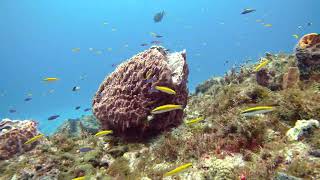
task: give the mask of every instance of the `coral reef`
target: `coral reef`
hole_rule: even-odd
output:
[[[286,135],[289,141],[299,140],[301,137],[302,136],[313,128],[319,128],[320,126],[320,124],[318,120],[311,119],[309,120],[300,120],[296,121],[295,126],[287,131]]]
[[[24,144],[27,140],[37,135],[37,124],[35,121],[27,120],[22,120],[24,121],[17,120],[3,119],[0,123],[0,160],[8,159],[12,157],[13,155],[20,154],[26,151],[30,150],[35,147],[36,143],[28,144]]]
[[[298,62],[298,66],[301,74],[300,78],[303,80],[309,80],[309,79],[313,80],[320,81],[320,35],[316,33],[312,33],[304,36],[300,39],[296,47],[295,52],[296,57]]]
[[[84,176],[88,179],[131,179],[154,180],[193,179],[197,180],[212,179],[320,179],[320,128],[310,128],[319,126],[320,110],[320,102],[319,83],[301,78],[301,67],[297,66],[299,59],[292,55],[267,53],[264,59],[268,59],[269,63],[256,72],[257,64],[245,64],[238,69],[232,69],[223,77],[215,77],[196,87],[196,93],[189,95],[187,104],[184,109],[183,119],[170,119],[176,123],[175,127],[145,141],[124,141],[118,133],[127,133],[124,137],[132,134],[136,137],[147,135],[151,129],[157,127],[155,123],[167,130],[169,116],[182,118],[182,112],[157,115],[150,122],[153,126],[143,126],[140,121],[135,122],[132,113],[138,113],[141,118],[147,118],[154,107],[170,102],[183,104],[186,92],[185,85],[176,85],[167,73],[166,68],[161,70],[157,68],[162,64],[166,64],[167,55],[162,48],[154,47],[138,55],[118,67],[116,71],[105,79],[106,84],[102,84],[94,100],[94,108],[97,116],[101,121],[103,129],[115,128],[118,132],[114,135],[96,137],[90,132],[74,136],[67,130],[61,130],[53,136],[41,141],[35,148],[20,155],[5,161],[0,161],[0,177],[4,179],[69,179]],[[273,111],[263,114],[257,114],[253,116],[242,116],[241,112],[245,109],[258,106],[272,106]],[[162,85],[174,88],[177,93],[177,97],[168,94],[152,92],[146,92],[154,85]],[[164,178],[164,174],[186,163],[192,163],[192,167]],[[141,104],[127,103],[125,98],[131,99],[131,95],[137,99],[142,98]],[[134,82],[140,86],[133,86],[126,84],[122,87],[120,81],[129,82]],[[200,117],[204,117],[202,121],[190,124],[185,123]],[[126,69],[134,75],[130,76],[126,73],[118,74]],[[177,59],[185,60],[180,53],[176,53]],[[156,103],[144,106],[143,102],[153,102],[152,97]],[[169,79],[166,84],[160,84],[166,76]],[[157,69],[158,74],[152,74],[150,69]],[[111,111],[124,114],[103,114]],[[141,68],[141,71],[133,71],[133,67]],[[133,119],[120,121],[125,116]],[[90,116],[80,118],[80,122],[85,118],[94,119]],[[127,123],[135,129],[128,128],[124,123]],[[132,86],[134,94],[128,94]],[[152,58],[154,65],[148,65]],[[145,61],[145,65],[135,64]],[[64,127],[72,125],[68,121]],[[119,96],[120,91],[126,96]],[[148,71],[141,67],[149,67]],[[128,105],[123,108],[122,103]],[[80,128],[77,123],[75,129]],[[142,78],[147,81],[140,82]],[[159,101],[160,96],[164,102]],[[160,133],[160,128],[155,130]],[[0,129],[6,129],[4,125]],[[114,99],[118,98],[119,102]]]
[[[62,132],[68,136],[71,137],[80,137],[85,133],[94,134],[98,132],[100,127],[100,125],[96,118],[92,115],[87,115],[89,116],[82,116],[81,118],[73,119],[69,119],[62,124],[55,133],[56,134],[61,134]]]
[[[167,104],[177,104],[185,106],[187,102],[188,92],[186,84],[187,83],[188,69],[186,62],[186,52],[180,52],[169,54],[161,47],[155,46],[133,57],[127,61],[119,65],[116,70],[105,79],[100,86],[93,101],[93,113],[101,123],[103,129],[110,129],[114,131],[114,135],[129,139],[141,139],[156,134],[169,128],[177,126],[181,123],[183,115],[183,111],[179,110],[157,115],[152,115],[150,111],[159,106]],[[152,90],[156,86],[165,86],[175,90],[178,94],[172,95]]]

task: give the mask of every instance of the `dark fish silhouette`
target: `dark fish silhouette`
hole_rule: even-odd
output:
[[[84,109],[84,112],[90,111],[91,109],[92,108],[88,108]]]
[[[162,38],[164,36],[158,35],[153,36],[157,38]]]
[[[165,14],[165,12],[163,11],[161,12],[159,12],[155,14],[153,18],[154,22],[159,23],[157,22],[161,22]]]
[[[159,41],[155,40],[156,41],[151,41],[152,44],[161,44],[163,42]]]
[[[11,113],[13,113],[18,112],[14,109],[10,109],[9,112]]]
[[[78,106],[74,108],[76,109],[74,110],[78,110],[82,107]]]
[[[79,151],[82,152],[88,152],[94,149],[89,147],[83,147],[85,148],[80,148]]]
[[[156,81],[158,79],[155,77],[151,77],[153,78],[147,79],[142,80],[146,83],[150,83]]]
[[[24,101],[29,101],[33,99],[30,97],[26,98],[25,97]]]
[[[54,120],[60,117],[60,115],[53,115],[49,117],[48,120]]]
[[[73,90],[74,92],[80,90],[80,87],[79,86],[75,86],[72,88],[72,92]]]
[[[143,43],[142,42],[141,46],[147,46],[149,44]]]
[[[254,9],[246,8],[248,9],[244,9],[241,13],[242,14],[246,14],[251,13],[257,11]]]

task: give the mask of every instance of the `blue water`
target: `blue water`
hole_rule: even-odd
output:
[[[291,34],[301,35],[312,32],[319,32],[320,26],[320,0],[261,0],[257,1],[241,0],[141,0],[63,0],[0,0],[0,7],[0,99],[0,119],[8,117],[14,119],[34,119],[39,122],[41,131],[45,133],[50,133],[66,119],[79,117],[90,112],[84,113],[83,109],[91,106],[91,99],[103,78],[114,70],[113,64],[118,63],[147,48],[139,45],[155,39],[148,33],[154,32],[164,36],[161,40],[164,46],[174,51],[186,49],[190,71],[188,87],[191,93],[198,84],[215,75],[222,75],[236,63],[241,63],[248,59],[256,60],[267,51],[275,53],[282,52],[291,53],[297,41]],[[153,14],[163,10],[167,13],[160,23],[153,23]],[[51,83],[41,82],[44,77],[59,77],[59,81]],[[243,8],[255,8],[256,12],[244,15],[240,15]],[[62,115],[58,120],[48,121],[48,117],[55,114]],[[257,22],[260,18],[266,23],[274,25],[268,28]],[[103,51],[101,55],[90,52],[89,47]],[[77,92],[71,92],[72,86],[80,86],[81,90]],[[32,100],[28,102],[24,101],[28,93],[32,93]],[[72,52],[72,48],[81,48],[80,52],[76,53]],[[9,109],[16,109],[17,113],[9,113]],[[73,110],[77,106],[81,106],[81,110]],[[313,22],[312,26],[307,26],[307,22]],[[81,81],[80,76],[87,76]],[[223,65],[227,59],[229,64]],[[107,52],[106,48],[113,48]],[[48,92],[53,89],[53,93]]]

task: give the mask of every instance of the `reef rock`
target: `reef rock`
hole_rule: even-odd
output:
[[[83,133],[88,132],[86,133],[94,134],[98,132],[99,131],[99,127],[100,125],[96,118],[92,115],[88,115],[90,116],[82,116],[81,118],[73,119],[69,119],[63,124],[59,127],[55,133],[56,134],[63,134],[69,137],[81,137]]]
[[[300,39],[297,45],[295,50],[295,54],[297,59],[298,65],[300,72],[300,78],[303,80],[307,80],[311,79],[313,80],[320,81],[320,35],[316,33],[312,33],[304,36]]]
[[[288,72],[284,74],[283,78],[283,82],[282,85],[283,89],[285,89],[293,87],[299,82],[299,75],[300,77],[299,69],[296,67],[289,67]]]
[[[24,142],[38,134],[37,131],[37,124],[35,121],[29,120],[22,120],[24,121],[17,120],[3,119],[0,123],[0,160],[4,160],[10,158],[16,154],[20,154],[29,150],[30,150],[35,147],[36,143],[25,145]]]
[[[319,128],[320,126],[319,121],[317,120],[311,119],[309,120],[298,120],[295,124],[295,126],[287,131],[286,135],[289,141],[293,141],[297,140],[312,128],[314,127]]]
[[[186,52],[184,51],[169,54],[163,47],[155,46],[133,57],[127,61],[119,65],[114,72],[107,76],[100,86],[93,100],[93,113],[101,123],[103,129],[109,129],[113,130],[113,134],[128,139],[141,139],[155,135],[163,131],[176,126],[182,122],[183,112],[181,109],[160,114],[152,115],[150,111],[159,106],[167,104],[178,104],[184,107],[187,103],[188,92],[187,87],[188,67],[186,61]],[[175,90],[178,94],[172,95],[154,90],[154,86],[165,86]]]

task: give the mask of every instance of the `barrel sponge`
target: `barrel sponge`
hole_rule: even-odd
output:
[[[183,114],[183,110],[177,110],[159,114],[150,114],[151,110],[159,106],[169,104],[178,104],[186,107],[188,97],[187,80],[189,70],[186,61],[186,51],[172,53],[168,53],[164,47],[154,46],[147,50],[134,56],[121,64],[109,75],[103,81],[97,91],[93,99],[93,112],[96,117],[101,123],[102,128],[106,130],[113,130],[114,135],[128,139],[145,139],[169,129],[178,125],[182,122]],[[177,94],[173,95],[154,90],[154,86],[165,86],[175,90]]]
[[[319,79],[320,79],[320,35],[316,33],[312,33],[304,36],[300,39],[295,49],[295,54],[297,59],[297,63],[300,71],[300,77],[302,80]]]

